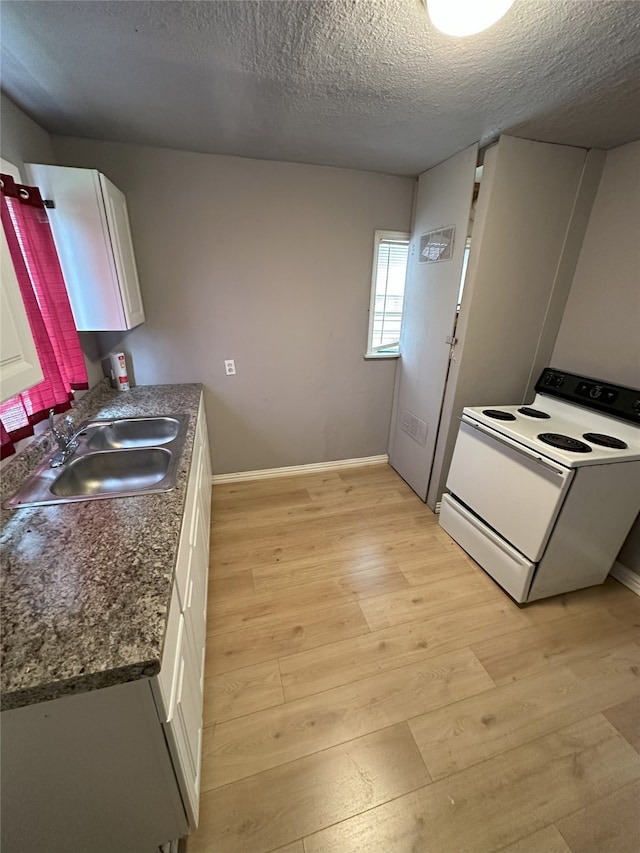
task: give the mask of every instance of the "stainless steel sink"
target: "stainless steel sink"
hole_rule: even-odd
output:
[[[163,445],[174,440],[178,434],[180,422],[176,417],[164,417],[130,418],[112,421],[107,423],[95,422],[89,423],[85,428],[87,435],[87,447],[93,450],[102,450],[144,447]]]
[[[147,490],[161,482],[166,476],[172,456],[171,452],[163,448],[148,447],[143,449],[96,452],[73,459],[66,465],[50,488],[51,493],[60,497],[110,495],[121,495],[123,491],[129,492]]]
[[[167,491],[175,487],[178,465],[184,445],[189,415],[176,415],[141,418],[106,419],[89,421],[80,428],[76,435],[78,447],[66,463],[59,467],[51,467],[52,455],[26,480],[18,491],[3,505],[8,509],[129,496]]]

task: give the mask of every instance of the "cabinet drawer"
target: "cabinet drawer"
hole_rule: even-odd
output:
[[[174,588],[176,589],[178,600],[178,610],[183,611],[187,598],[187,591],[189,583],[191,567],[191,548],[188,536],[184,536],[184,527],[180,542],[176,566],[176,571]]]
[[[195,652],[204,649],[206,636],[206,580],[197,566],[198,549],[191,549],[191,568],[185,607],[183,614],[188,637]]]
[[[177,590],[180,611],[184,611],[187,601],[191,571],[192,549],[186,527],[187,523],[191,526],[193,514],[189,513],[189,518],[185,518],[185,523],[182,534],[177,558],[175,580],[175,587]]]
[[[176,584],[182,611],[186,607],[192,568],[192,551],[197,539],[199,495],[197,488],[200,480],[199,471],[201,460],[201,445],[196,441],[193,452],[192,465],[187,488],[187,494],[185,502],[185,513],[183,521],[179,548],[176,566]]]
[[[209,546],[209,532],[210,516],[201,509],[198,516],[199,526],[199,537],[197,545],[194,551],[194,555],[197,567],[196,570],[200,587],[201,598],[198,603],[200,607],[200,617],[206,628],[207,599],[208,591],[210,549]]]
[[[204,534],[205,524],[199,501],[193,515],[194,544],[190,545],[184,573],[186,580],[186,587],[183,602],[183,611],[188,630],[196,648],[204,646],[206,627],[206,603],[208,572],[208,547]]]

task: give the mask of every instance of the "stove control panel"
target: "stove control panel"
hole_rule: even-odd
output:
[[[560,371],[554,368],[546,368],[542,373],[535,388],[536,392],[553,396],[578,405],[635,423],[640,424],[640,390],[617,385]]]
[[[583,396],[609,404],[613,404],[617,400],[619,395],[617,391],[610,387],[601,384],[589,382],[580,382],[576,388],[576,394]]]
[[[547,371],[543,376],[539,382],[544,383],[547,387],[558,388],[563,385],[565,380],[563,375],[559,373],[552,371]]]

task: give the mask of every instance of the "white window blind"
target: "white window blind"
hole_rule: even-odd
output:
[[[404,233],[375,231],[375,243],[374,264],[369,324],[368,356],[398,354],[409,243],[409,235]]]

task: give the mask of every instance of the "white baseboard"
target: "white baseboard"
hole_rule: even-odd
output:
[[[334,470],[370,465],[388,463],[388,454],[361,458],[347,459],[327,462],[277,468],[232,473],[212,476],[212,485],[290,476],[300,474],[316,473]]]
[[[636,594],[636,595],[640,596],[640,576],[626,567],[622,564],[616,561],[610,573],[613,577]]]

